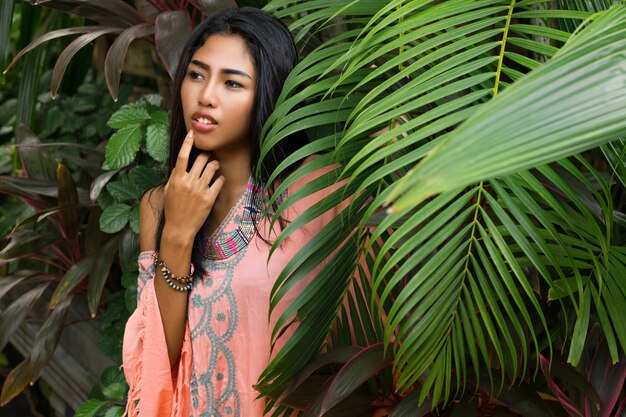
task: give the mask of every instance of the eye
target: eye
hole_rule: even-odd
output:
[[[188,77],[195,80],[195,79],[199,79],[203,77],[202,76],[199,72],[193,70],[189,70],[187,76],[188,74]]]
[[[243,85],[236,81],[232,80],[228,80],[224,83],[229,87],[235,88],[239,88],[243,87]]]

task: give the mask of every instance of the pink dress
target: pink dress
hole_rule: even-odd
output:
[[[338,208],[327,212],[296,232],[268,259],[270,246],[255,234],[246,247],[224,260],[205,260],[206,275],[200,280],[196,278],[195,286],[189,294],[187,327],[180,359],[173,372],[170,368],[163,329],[153,283],[155,268],[151,252],[142,252],[139,257],[138,306],[126,325],[123,349],[123,368],[130,387],[127,411],[129,416],[259,417],[264,415],[265,404],[253,387],[281,343],[271,352],[270,337],[275,321],[268,319],[270,292],[276,278],[289,260],[301,249],[303,245],[337,214]],[[217,239],[228,235],[240,225],[245,212],[246,193],[233,208],[210,239]],[[284,218],[291,220],[336,188],[330,187],[300,201],[285,212]],[[278,318],[279,314],[307,283],[303,281],[291,289],[271,318]],[[322,173],[317,171],[293,186],[297,187]]]

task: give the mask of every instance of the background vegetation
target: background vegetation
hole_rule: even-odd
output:
[[[613,1],[379,0],[332,1],[318,0],[272,0],[264,7],[289,23],[304,58],[287,82],[278,107],[266,126],[263,154],[291,131],[306,129],[312,142],[277,168],[282,171],[309,154],[322,156],[289,176],[280,189],[322,165],[338,167],[287,199],[280,210],[319,188],[347,179],[343,186],[288,226],[276,245],[302,223],[353,195],[353,202],[278,276],[271,302],[276,305],[287,288],[321,262],[326,267],[278,320],[275,335],[295,322],[300,326],[262,376],[258,386],[271,405],[280,401],[276,413],[339,416],[383,415],[626,416],[626,316],[622,307],[626,301],[626,141],[626,7]],[[73,297],[87,297],[91,315],[100,319],[105,331],[101,350],[118,361],[123,324],[135,305],[137,202],[144,191],[163,179],[168,78],[186,30],[214,7],[232,7],[231,1],[50,1],[43,7],[10,0],[0,8],[0,31],[11,39],[0,58],[16,64],[3,78],[0,139],[6,144],[0,156],[4,246],[0,253],[6,275],[0,279],[0,294],[15,300],[0,313],[1,349],[37,299],[51,307],[28,357],[11,371],[1,391],[4,404],[38,376],[53,352]],[[118,369],[110,368],[76,415],[121,415],[127,388]],[[132,70],[128,46],[138,38],[155,46],[147,49],[147,64]]]

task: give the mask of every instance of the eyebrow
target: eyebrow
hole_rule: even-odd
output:
[[[238,75],[246,77],[250,79],[253,79],[250,75],[243,71],[235,69],[231,69],[227,68],[222,70],[223,73],[228,74]],[[201,61],[196,60],[192,60],[191,63],[205,70],[209,70],[211,68],[207,64]]]

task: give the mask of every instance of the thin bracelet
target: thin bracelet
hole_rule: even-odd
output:
[[[172,273],[164,262],[160,259],[156,253],[154,255],[156,266],[160,268],[163,276],[167,284],[173,289],[177,291],[182,292],[189,291],[193,289],[193,275],[194,269],[192,263],[191,271],[188,275],[184,276],[177,276]],[[184,285],[177,285],[174,281]]]

